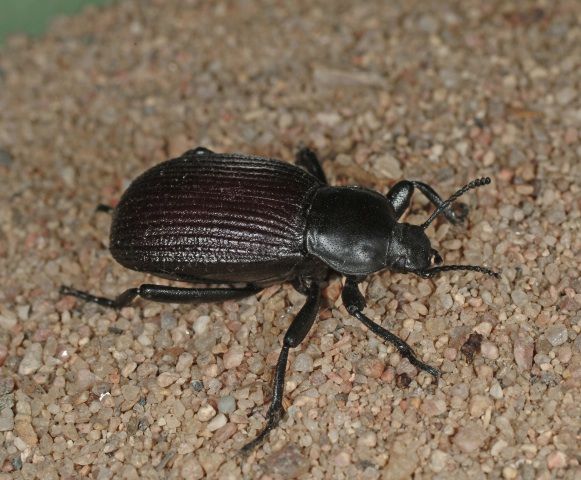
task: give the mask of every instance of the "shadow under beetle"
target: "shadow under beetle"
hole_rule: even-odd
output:
[[[296,162],[301,168],[277,160],[236,154],[220,154],[198,147],[148,170],[132,182],[113,211],[110,239],[110,253],[123,266],[169,279],[195,283],[245,285],[240,288],[188,288],[147,284],[127,290],[114,299],[99,297],[64,286],[60,292],[111,308],[125,307],[137,296],[158,302],[185,303],[223,301],[253,295],[270,284],[288,281],[308,298],[285,334],[275,371],[273,397],[266,418],[266,427],[242,449],[246,453],[259,445],[279,422],[284,412],[282,405],[285,372],[289,351],[301,343],[313,325],[321,303],[321,284],[333,271],[347,277],[341,296],[347,311],[385,341],[389,342],[417,368],[438,378],[439,371],[418,359],[407,343],[363,314],[366,303],[357,285],[369,275],[385,269],[397,272],[412,273],[427,278],[444,271],[469,270],[495,276],[499,275],[486,267],[470,265],[438,266],[443,260],[431,246],[425,230],[440,213],[453,223],[461,222],[468,212],[454,213],[450,204],[467,191],[491,183],[489,178],[477,179],[464,186],[445,201],[426,183],[405,180],[396,183],[386,195],[364,188],[352,186],[330,187],[315,153],[304,147],[297,154]],[[397,222],[407,208],[416,187],[437,208],[421,226]]]

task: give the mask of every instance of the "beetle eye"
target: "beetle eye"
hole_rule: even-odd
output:
[[[440,255],[436,250],[432,249],[432,260],[434,264],[438,265],[442,263],[443,261],[442,257]]]

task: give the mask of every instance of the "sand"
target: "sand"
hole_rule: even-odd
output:
[[[377,1],[234,2],[134,0],[60,20],[40,39],[13,37],[0,50],[0,479],[123,478],[201,478],[522,479],[579,478],[581,357],[581,219],[581,97],[580,93],[581,9],[579,2]],[[286,284],[245,300],[211,305],[162,305],[140,300],[118,312],[58,294],[61,283],[108,297],[155,278],[119,267],[107,252],[109,215],[94,212],[97,203],[115,204],[130,181],[148,167],[200,145],[222,152],[257,154],[291,161],[300,142],[317,150],[332,184],[358,184],[384,192],[400,178],[427,181],[445,197],[473,178],[491,176],[493,184],[462,197],[470,209],[469,219],[460,227],[439,219],[427,232],[446,263],[480,263],[502,271],[501,280],[459,271],[430,280],[382,271],[361,284],[368,302],[367,315],[411,343],[420,358],[444,371],[437,385],[348,315],[340,301],[341,279],[333,279],[324,291],[324,308],[307,341],[291,352],[285,394],[286,417],[265,444],[245,459],[237,451],[261,429],[270,399],[272,373],[285,329],[305,299]],[[421,224],[433,209],[418,193],[405,221]]]

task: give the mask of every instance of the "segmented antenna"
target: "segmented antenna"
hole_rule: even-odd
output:
[[[421,226],[422,229],[426,229],[439,214],[443,212],[446,208],[458,198],[462,195],[468,191],[491,183],[491,179],[488,177],[484,177],[482,178],[476,179],[464,186],[456,192],[439,206],[425,222]]]
[[[429,269],[419,272],[419,275],[425,278],[429,278],[437,274],[443,272],[464,270],[462,271],[473,271],[485,274],[496,278],[500,278],[500,274],[492,270],[481,266],[469,265],[448,265],[444,266],[433,267]]]

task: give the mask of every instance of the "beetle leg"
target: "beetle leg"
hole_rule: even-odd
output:
[[[276,365],[274,382],[273,399],[266,416],[266,426],[258,435],[258,436],[248,443],[241,449],[242,453],[246,454],[250,452],[264,441],[266,437],[279,423],[284,413],[282,403],[284,388],[285,373],[288,357],[289,349],[297,347],[304,339],[310,330],[316,318],[320,306],[321,294],[321,289],[318,283],[312,282],[307,291],[307,300],[292,322],[285,335],[283,342],[283,346]]]
[[[416,356],[413,350],[406,342],[373,321],[363,314],[362,311],[365,307],[366,303],[359,289],[355,279],[348,277],[342,292],[342,300],[348,312],[360,321],[374,333],[386,341],[394,345],[397,349],[401,356],[407,358],[412,365],[432,375],[437,379],[440,374],[439,370],[419,360]]]
[[[111,212],[115,209],[112,206],[104,204],[98,204],[96,208],[95,207],[95,212],[104,213],[113,213]]]
[[[222,301],[247,297],[258,292],[261,288],[250,286],[243,288],[187,288],[148,284],[144,284],[139,287],[126,290],[114,299],[95,296],[85,292],[62,286],[60,290],[60,294],[73,296],[89,302],[96,303],[103,306],[117,309],[122,308],[128,305],[138,296],[148,300],[165,303],[201,303]]]
[[[386,196],[388,200],[394,209],[398,220],[407,208],[408,208],[415,188],[425,195],[432,204],[438,207],[444,202],[438,193],[430,186],[422,182],[405,180],[397,183],[390,189]],[[468,213],[468,207],[462,203],[457,203],[461,211],[455,212],[451,206],[442,212],[449,221],[454,224],[458,224],[464,220]]]
[[[326,184],[328,183],[323,169],[317,156],[315,152],[307,147],[301,147],[297,152],[295,158],[295,163],[303,168],[318,179],[323,183]]]

